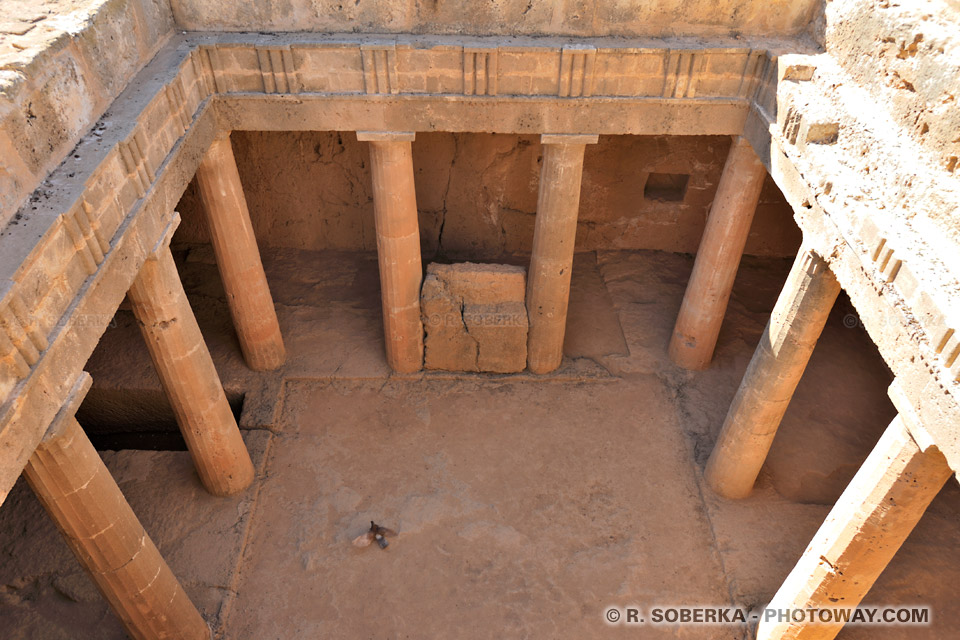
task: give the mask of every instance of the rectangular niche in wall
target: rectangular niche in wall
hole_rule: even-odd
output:
[[[686,174],[658,173],[650,173],[644,187],[644,199],[665,202],[683,202],[690,176]]]

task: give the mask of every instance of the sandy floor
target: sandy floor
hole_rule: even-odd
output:
[[[184,452],[123,451],[104,455],[131,503],[206,617],[224,638],[587,637],[618,633],[602,622],[607,606],[672,604],[757,606],[769,600],[894,412],[884,393],[890,376],[844,300],[839,301],[782,427],[753,497],[739,503],[718,499],[702,484],[701,469],[789,266],[787,261],[744,260],[712,368],[699,374],[678,370],[666,359],[665,348],[691,265],[690,258],[649,252],[582,254],[576,260],[565,366],[552,376],[389,375],[383,362],[375,259],[368,256],[267,251],[265,259],[291,358],[280,375],[256,374],[243,367],[208,251],[187,254],[182,273],[226,387],[243,405],[241,421],[260,471],[256,485],[237,499],[217,499],[203,493]],[[4,638],[114,638],[123,634],[22,482],[0,510],[0,629]],[[945,638],[960,622],[951,586],[960,580],[960,489],[951,481],[868,597],[871,604],[931,604],[935,623],[926,629],[846,629],[839,638]],[[88,367],[97,385],[82,413],[101,430],[117,428],[127,401],[152,418],[164,409],[158,384],[129,313],[121,313]],[[741,638],[744,628],[687,626],[633,629],[637,637]],[[350,546],[372,519],[400,531],[387,550]]]

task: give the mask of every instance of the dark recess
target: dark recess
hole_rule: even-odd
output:
[[[665,202],[682,202],[684,199],[690,175],[686,174],[654,173],[650,173],[644,187],[644,199]]]
[[[98,451],[127,449],[162,451],[185,451],[186,447],[174,414],[162,390],[107,390],[93,387],[77,412],[77,419]],[[243,404],[243,394],[228,393],[227,397],[234,417],[239,421]]]

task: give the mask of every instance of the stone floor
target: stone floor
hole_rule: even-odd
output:
[[[753,497],[738,503],[715,498],[703,484],[701,469],[790,264],[781,260],[744,260],[712,368],[695,374],[676,369],[664,352],[691,265],[689,257],[650,252],[581,254],[575,266],[565,366],[548,377],[441,374],[389,376],[383,361],[375,257],[348,254],[265,251],[265,260],[290,355],[281,375],[252,373],[242,364],[210,253],[201,247],[183,254],[182,275],[228,392],[243,403],[241,422],[260,472],[255,485],[242,496],[223,500],[204,494],[184,452],[127,450],[103,454],[132,505],[207,619],[224,638],[403,637],[593,637],[614,632],[602,622],[606,606],[670,604],[757,606],[769,600],[894,412],[884,392],[890,376],[845,299],[838,303],[782,427]],[[116,638],[123,633],[27,489],[21,482],[0,510],[0,636],[7,638]],[[930,604],[935,622],[929,628],[848,628],[839,638],[947,638],[960,622],[960,610],[949,586],[960,581],[960,488],[951,480],[869,596],[871,604]],[[80,419],[101,432],[130,424],[131,405],[147,431],[169,424],[155,375],[129,312],[121,312],[88,367],[96,383]],[[690,626],[634,629],[643,637],[742,638],[742,628]],[[349,543],[373,519],[400,532],[388,549],[357,549]]]

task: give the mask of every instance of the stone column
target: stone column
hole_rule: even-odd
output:
[[[74,417],[74,413],[89,385],[89,377],[85,372],[23,470],[26,480],[57,525],[69,546],[132,637],[145,640],[170,639],[209,639],[211,635],[209,628],[180,585],[124,498],[119,488]]]
[[[899,415],[889,426],[834,507],[797,564],[768,606],[769,610],[854,608],[859,604],[917,523],[930,503],[953,473],[943,455],[933,446],[921,451]],[[773,618],[761,621],[757,635],[758,640],[831,640],[838,634],[843,624],[806,624]]]
[[[698,249],[694,266],[680,309],[668,350],[669,356],[677,365],[689,369],[705,369],[711,361],[732,288],[757,205],[766,172],[762,163],[744,137],[736,137],[730,149]]]
[[[272,298],[263,268],[228,133],[215,140],[205,155],[196,176],[206,215],[207,225],[235,327],[246,362],[253,370],[270,370],[278,368],[285,360],[285,350]]]
[[[168,243],[173,230],[168,230],[164,240],[159,243],[143,266],[128,294],[135,315],[157,371],[171,404],[201,480],[208,491],[215,495],[230,495],[245,489],[253,480],[254,470],[218,375],[182,286]]]
[[[750,493],[784,414],[821,333],[831,309],[840,291],[840,287],[825,261],[810,250],[801,248],[775,306],[763,334],[730,407],[720,434],[705,470],[705,477],[715,492],[729,498],[744,498]]]
[[[561,363],[579,206],[583,161],[586,144],[598,143],[598,135],[563,135],[543,134],[541,138],[543,157],[531,260],[527,282],[526,304],[529,320],[527,365],[531,372],[540,374],[554,371]]]
[[[413,172],[412,151],[413,132],[381,132],[359,131],[357,135],[359,141],[370,142],[371,166],[387,362],[394,371],[406,373],[420,370],[423,365],[423,330],[420,314],[420,291],[423,274],[420,250],[420,237]]]

